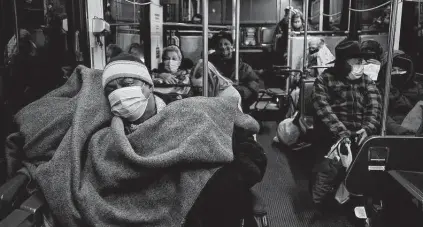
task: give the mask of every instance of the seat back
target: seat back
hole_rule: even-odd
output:
[[[299,63],[303,57],[304,43],[304,36],[300,36],[296,37],[291,37],[289,41],[291,46],[289,55],[288,64],[294,68],[298,66]],[[335,47],[343,40],[347,38],[346,36],[335,35],[333,36],[326,36],[318,35],[320,36],[315,36],[324,40],[324,41],[326,45],[333,55],[335,55]]]
[[[300,115],[303,116],[308,116],[312,117],[313,115],[314,110],[312,100],[312,94],[315,78],[306,78],[308,79],[303,79],[301,83],[300,94]]]
[[[359,41],[360,43],[367,40],[374,40],[380,43],[382,47],[384,52],[388,52],[388,35],[386,34],[364,34],[359,36]]]
[[[422,149],[423,145],[423,137],[390,136],[382,137],[380,136],[369,138],[362,146],[347,172],[345,180],[345,185],[350,193],[354,195],[366,195],[364,196],[374,195],[378,193],[377,183],[385,171],[392,170],[419,171],[423,171],[423,153]],[[375,165],[374,161],[370,160],[370,157],[375,157],[375,151],[379,151],[377,150],[386,152],[388,156],[384,157],[380,156],[380,160],[387,158],[385,166]]]

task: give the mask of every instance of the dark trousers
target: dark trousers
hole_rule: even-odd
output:
[[[254,211],[255,203],[260,200],[251,191],[251,187],[262,180],[267,164],[267,160],[263,150],[254,140],[250,139],[242,141],[235,139],[234,152],[235,157],[233,162],[223,167],[216,172],[206,185],[189,213],[187,217],[185,227],[229,227],[240,226],[240,220],[248,216],[252,216]]]

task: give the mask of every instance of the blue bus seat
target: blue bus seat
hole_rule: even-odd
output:
[[[345,180],[345,186],[351,194],[359,196],[371,196],[378,193],[378,183],[385,175],[386,171],[393,170],[416,171],[423,171],[423,152],[421,148],[423,147],[423,137],[395,136],[387,136],[383,137],[379,136],[368,138],[360,149],[348,170]],[[372,152],[377,150],[387,153],[379,157],[374,158],[373,161],[368,159],[373,156]],[[383,165],[374,164],[377,159],[380,161],[386,160]]]
[[[313,114],[314,110],[312,102],[312,94],[315,78],[307,78],[302,80],[301,84],[299,101],[300,103],[300,115],[299,122],[300,128],[303,134],[307,134],[309,132],[313,129]]]

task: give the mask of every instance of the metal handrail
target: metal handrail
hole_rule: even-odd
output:
[[[361,34],[374,33],[380,33],[378,34],[383,33],[387,33],[386,31],[380,30],[359,30],[358,29],[357,34]]]
[[[390,22],[388,45],[389,48],[388,51],[386,70],[385,79],[385,85],[384,94],[383,107],[382,124],[381,135],[384,136],[386,135],[386,122],[388,113],[391,79],[391,75],[393,63],[393,57],[395,38],[396,22],[397,18],[398,4],[398,0],[392,0],[391,3],[391,7],[392,11],[390,17]]]
[[[17,5],[16,1],[13,1],[14,18],[15,26],[15,31],[16,41],[17,51],[19,54],[20,48],[20,35],[18,22],[18,18]]]
[[[108,25],[113,26],[138,26],[141,24],[139,23],[111,23]]]
[[[328,35],[339,34],[347,34],[350,32],[346,31],[307,31],[307,34],[314,35],[318,35],[320,34],[325,35],[330,34]],[[291,34],[300,35],[302,35],[306,33],[305,31],[299,31],[301,32],[294,31],[296,32],[292,32]]]
[[[236,0],[236,10],[235,29],[236,34],[235,39],[235,77],[235,81],[238,82],[239,80],[239,53],[240,35],[240,0]]]
[[[303,71],[306,71],[307,63],[306,61],[307,57],[307,49],[308,43],[307,39],[308,35],[308,15],[309,1],[304,1],[305,6],[305,12],[306,12],[304,16],[305,23],[304,32],[303,55]]]
[[[203,22],[203,25],[199,24],[182,23],[170,22],[164,22],[163,25],[164,26],[184,27],[196,27],[201,28],[205,25],[204,24]],[[228,29],[228,30],[232,28],[232,26],[222,25],[208,25],[208,28],[223,29]],[[205,17],[204,15],[203,17]],[[203,21],[204,22],[204,18]]]
[[[202,31],[190,30],[178,30],[178,32],[179,34],[184,33],[202,33]],[[209,31],[209,33],[211,33],[215,34],[221,32],[219,31]]]
[[[208,97],[208,40],[208,29],[209,31],[208,18],[208,0],[204,0],[202,1],[203,17],[203,26],[202,24],[203,32],[203,96]],[[174,24],[178,24],[180,23],[176,23]],[[201,27],[201,25],[198,26]]]
[[[292,30],[292,12],[291,5],[292,7],[292,0],[289,0],[288,5],[289,9],[288,14],[288,34],[290,34],[291,34]],[[291,36],[290,35],[288,36],[287,51],[287,65],[289,65],[289,60],[291,57],[291,44],[290,40]]]

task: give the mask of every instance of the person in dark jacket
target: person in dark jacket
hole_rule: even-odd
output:
[[[144,46],[142,44],[136,43],[132,43],[129,47],[128,49],[128,53],[139,58],[142,62],[145,62],[144,50]]]
[[[404,59],[409,58],[401,51],[395,51],[393,57],[393,69],[391,75],[391,84],[389,98],[388,114],[387,118],[386,127],[388,135],[414,135],[416,130],[411,130],[403,125],[403,122],[407,116],[420,101],[423,101],[423,86],[415,81],[411,66]],[[385,88],[385,80],[386,64],[384,64],[378,78],[378,86],[383,95]]]
[[[338,140],[345,137],[349,138],[354,131],[359,137],[357,142],[360,146],[366,137],[377,134],[380,129],[381,113],[382,111],[381,96],[374,81],[369,76],[364,73],[363,60],[363,56],[358,41],[344,40],[335,48],[336,56],[334,68],[328,69],[321,75],[317,77],[314,85],[312,99],[316,114],[314,124],[314,144],[322,152],[328,152],[330,147]]]
[[[107,46],[106,53],[106,58],[107,58],[106,62],[108,63],[110,60],[111,59],[117,56],[123,52],[123,51],[118,45],[114,44],[110,44]]]
[[[413,135],[417,132],[401,125],[406,117],[418,103],[418,102],[423,100],[423,89],[422,85],[416,82],[413,75],[411,62],[405,59],[409,59],[404,52],[398,50],[393,53],[393,69],[391,73],[391,84],[389,98],[388,114],[386,122],[387,135]],[[382,45],[374,40],[366,40],[361,43],[361,49],[367,56],[367,64],[365,64],[365,73],[372,76],[375,81],[377,81],[377,85],[382,94],[384,94],[385,86],[386,63],[387,53],[383,51]]]
[[[233,49],[233,41],[232,37],[229,33],[225,32],[220,32],[214,36],[212,40],[212,44],[217,51],[209,56],[209,61],[221,72],[223,76],[235,82],[235,55]],[[242,98],[242,105],[244,112],[248,112],[250,106],[256,101],[258,97],[259,85],[260,80],[258,76],[254,71],[251,66],[244,62],[240,58],[239,65],[239,84],[234,87],[239,91]]]

